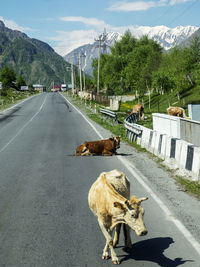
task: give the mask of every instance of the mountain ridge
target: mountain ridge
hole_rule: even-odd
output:
[[[41,83],[49,87],[53,81],[56,83],[64,83],[64,79],[70,83],[70,73],[66,71],[68,66],[69,68],[69,63],[64,60],[62,56],[58,55],[51,46],[44,42],[37,39],[32,38],[28,37],[25,33],[7,28],[4,23],[0,20],[0,67],[7,65],[12,66],[17,75],[22,75],[25,80],[27,84]]]
[[[145,35],[159,43],[163,49],[167,51],[177,45],[179,45],[183,42],[198,30],[200,29],[199,27],[191,26],[178,26],[174,28],[170,28],[162,25],[160,26],[151,27],[149,26],[142,26],[130,27],[130,31],[133,36],[137,39]],[[65,60],[73,64],[78,65],[78,53],[86,53],[86,63],[85,72],[90,75],[92,74],[92,68],[91,66],[93,58],[98,58],[98,43],[99,42],[95,41],[91,44],[86,44],[75,49],[63,57]],[[105,33],[105,32],[100,36],[104,36],[105,40],[105,44],[109,47],[114,45],[115,41],[119,41],[123,35],[118,32],[111,32]]]

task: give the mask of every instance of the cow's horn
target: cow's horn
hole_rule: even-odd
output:
[[[142,197],[144,198],[140,198],[138,202],[141,203],[143,201],[148,200],[148,197]]]

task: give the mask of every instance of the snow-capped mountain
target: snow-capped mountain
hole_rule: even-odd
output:
[[[164,50],[169,50],[175,46],[180,44],[188,38],[197,31],[200,27],[190,26],[179,26],[175,28],[169,28],[165,26],[158,26],[154,27],[144,26],[140,26],[134,27],[132,26],[128,28],[132,34],[135,38],[139,38],[146,35],[151,39],[155,40],[162,46]],[[92,67],[91,68],[92,59],[98,57],[98,46],[99,42],[95,40],[93,44],[87,44],[82,46],[75,49],[64,57],[65,60],[78,66],[78,57],[79,53],[84,54],[85,56],[85,62],[82,63],[82,68],[86,67],[85,68],[85,72],[91,75]],[[112,32],[107,32],[109,33],[104,32],[101,36],[103,46],[102,48],[102,52],[109,52],[109,47],[112,47],[116,41],[119,41],[122,37],[124,33]]]

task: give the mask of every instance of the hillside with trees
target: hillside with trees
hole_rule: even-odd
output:
[[[17,75],[21,75],[24,79],[27,85],[32,84],[36,84],[40,83],[48,87],[53,81],[59,84],[64,83],[64,79],[69,84],[71,80],[71,75],[67,68],[71,65],[67,62],[60,56],[47,44],[36,39],[29,38],[26,34],[18,31],[12,30],[6,27],[2,21],[0,21],[0,68],[3,68],[4,66],[8,66],[13,68]]]
[[[167,106],[175,104],[180,106],[184,106],[188,103],[196,102],[200,102],[200,40],[198,36],[195,36],[190,42],[190,46],[176,47],[167,52],[163,50],[157,42],[149,39],[145,36],[138,40],[133,37],[129,31],[127,31],[121,40],[115,43],[110,54],[102,54],[100,60],[100,84],[101,92],[107,95],[134,94],[138,96],[137,102],[142,102],[149,106],[149,108],[159,109],[158,106],[162,107],[162,101],[165,103],[163,107],[165,111]],[[98,60],[94,58],[93,63],[93,68],[94,84],[97,84]]]

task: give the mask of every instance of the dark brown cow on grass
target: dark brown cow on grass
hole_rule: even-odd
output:
[[[134,113],[137,113],[138,115],[138,120],[144,120],[144,107],[140,104],[136,104],[138,105],[134,105],[132,110],[130,114],[130,115]]]
[[[171,107],[167,108],[168,115],[176,116],[180,117],[184,117],[185,118],[186,117],[185,112],[185,110],[183,108],[179,107]]]
[[[116,136],[108,139],[93,141],[87,141],[77,147],[76,151],[76,155],[78,156],[97,155],[111,156],[114,154],[116,154],[116,151],[119,147],[120,149],[120,136]]]

